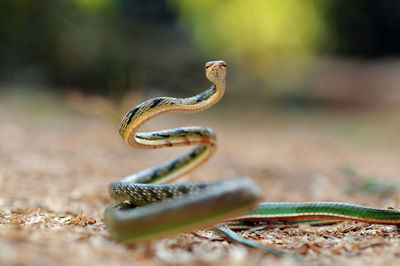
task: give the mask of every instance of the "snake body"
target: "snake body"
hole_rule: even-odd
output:
[[[266,248],[239,237],[226,226],[241,222],[284,222],[302,220],[331,219],[338,220],[353,220],[371,223],[392,224],[400,224],[400,211],[390,209],[380,209],[345,203],[331,202],[306,202],[302,203],[286,202],[269,202],[261,203],[254,207],[260,195],[258,188],[248,177],[224,179],[209,181],[172,184],[159,184],[173,179],[196,168],[208,159],[216,149],[216,136],[211,128],[193,126],[142,133],[136,132],[146,121],[158,115],[169,112],[197,112],[205,109],[216,103],[223,96],[225,89],[226,63],[222,61],[211,61],[205,65],[206,76],[213,84],[209,89],[195,96],[188,98],[161,97],[148,100],[135,107],[124,116],[120,124],[119,133],[128,144],[134,147],[150,149],[188,145],[197,145],[190,151],[169,161],[126,177],[109,185],[109,193],[117,203],[105,208],[104,221],[108,229],[117,240],[131,242],[158,237],[173,233],[211,225],[217,222],[228,221],[228,223],[215,226],[216,231],[237,242],[278,254],[278,251]]]
[[[195,112],[203,110],[214,104],[223,96],[225,89],[225,83],[226,63],[222,61],[207,62],[206,69],[207,78],[214,83],[209,89],[193,97],[183,98],[161,97],[149,100],[137,106],[128,112],[121,121],[119,132],[123,139],[131,146],[150,149],[187,145],[196,145],[192,150],[176,158],[109,184],[109,191],[112,198],[119,203],[112,205],[105,210],[104,219],[106,226],[116,239],[123,241],[134,241],[146,239],[213,224],[216,220],[220,220],[243,213],[258,200],[260,193],[257,186],[247,177],[200,182],[173,184],[152,184],[169,181],[199,166],[210,157],[216,148],[216,138],[212,129],[203,127],[184,127],[153,132],[140,133],[136,132],[141,125],[153,117],[168,112]]]

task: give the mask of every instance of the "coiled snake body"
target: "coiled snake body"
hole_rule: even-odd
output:
[[[163,113],[172,112],[196,112],[206,109],[215,103],[223,96],[225,89],[226,63],[222,61],[211,61],[205,65],[206,76],[213,84],[209,89],[195,96],[188,98],[181,98],[161,97],[149,100],[135,107],[126,114],[120,124],[119,133],[128,144],[135,147],[150,149],[187,145],[197,145],[194,149],[176,158],[156,166],[126,177],[109,185],[109,191],[111,196],[117,203],[108,207],[105,211],[104,221],[108,229],[116,239],[127,242],[143,240],[200,227],[207,226],[225,220],[237,222],[272,221],[287,221],[316,219],[353,220],[373,223],[392,224],[400,224],[400,213],[396,210],[385,210],[351,204],[331,202],[308,202],[302,203],[280,202],[262,203],[253,208],[260,195],[258,188],[248,177],[215,180],[213,181],[170,184],[153,184],[171,180],[192,170],[207,160],[216,149],[216,140],[214,132],[210,128],[198,127],[184,127],[153,132],[137,133],[138,128],[148,120]],[[238,237],[233,232],[223,225],[218,225],[215,229],[229,238],[247,245],[259,247],[259,245]],[[248,212],[252,208],[251,212],[242,216],[231,218]]]

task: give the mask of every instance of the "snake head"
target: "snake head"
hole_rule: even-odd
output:
[[[206,63],[205,68],[206,76],[211,82],[216,83],[221,83],[225,81],[226,74],[226,70],[227,66],[225,61],[211,61]]]

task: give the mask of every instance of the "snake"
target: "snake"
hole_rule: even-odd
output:
[[[265,246],[238,236],[232,229],[243,228],[262,222],[266,223],[317,220],[350,220],[368,223],[400,225],[400,211],[395,209],[382,209],[341,202],[270,202],[258,203],[261,193],[257,185],[248,177],[239,177],[183,183],[169,183],[175,179],[191,171],[207,161],[216,150],[216,133],[209,127],[191,126],[148,132],[138,132],[139,128],[147,121],[161,114],[175,112],[187,113],[205,110],[219,101],[225,93],[227,65],[224,60],[206,62],[205,67],[205,75],[212,84],[210,88],[192,97],[185,98],[159,97],[148,100],[131,109],[122,119],[119,128],[119,132],[125,142],[133,147],[148,149],[194,145],[193,149],[177,157],[160,164],[125,177],[109,184],[109,193],[116,203],[107,207],[104,212],[104,222],[108,230],[115,239],[122,242],[138,242],[167,236],[175,233],[189,231],[214,225],[214,230],[231,240],[251,247],[255,247],[282,256],[280,251]]]

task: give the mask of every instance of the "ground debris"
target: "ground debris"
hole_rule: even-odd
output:
[[[30,116],[29,112],[13,108],[2,100],[0,109],[0,265],[123,265],[127,264],[152,265],[166,264],[171,265],[294,265],[287,258],[280,258],[230,242],[210,229],[206,229],[142,243],[122,244],[114,241],[107,231],[102,221],[104,208],[112,203],[107,192],[107,183],[157,163],[180,151],[140,151],[131,149],[122,143],[113,124],[72,112],[42,118]],[[397,176],[400,171],[400,148],[395,144],[400,142],[398,131],[392,127],[398,124],[392,121],[385,124],[382,119],[388,119],[384,113],[373,118],[363,117],[369,124],[380,123],[373,131],[370,126],[363,129],[358,122],[354,133],[363,137],[354,142],[354,138],[343,133],[349,128],[354,128],[354,118],[346,118],[345,131],[338,128],[344,117],[311,115],[292,117],[286,113],[275,112],[271,116],[265,113],[227,119],[209,116],[203,123],[211,126],[218,131],[220,149],[215,157],[203,167],[183,178],[183,181],[205,180],[226,176],[251,176],[263,191],[264,201],[341,201],[381,207],[388,206],[399,207],[399,197],[361,193],[350,193],[346,191],[347,178],[340,170],[340,166],[352,162],[363,177],[366,173],[375,173],[379,176]],[[400,263],[400,232],[395,226],[333,221],[320,224],[265,226],[238,231],[240,235],[264,245],[300,255],[316,264],[363,265],[367,263],[392,265]],[[186,118],[176,119],[166,118],[155,122],[155,127],[169,128],[175,123],[187,124]],[[239,128],[236,121],[243,121]]]

